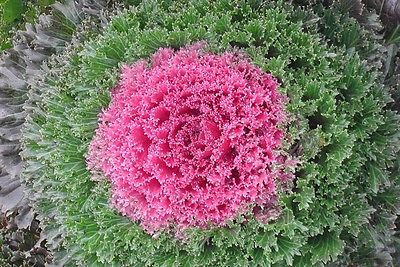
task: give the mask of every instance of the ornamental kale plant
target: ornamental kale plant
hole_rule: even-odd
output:
[[[395,162],[398,155],[399,117],[391,108],[390,91],[384,85],[378,59],[370,56],[381,47],[374,41],[361,41],[367,35],[355,21],[321,5],[316,6],[315,12],[297,9],[280,1],[251,1],[235,2],[219,0],[212,3],[208,1],[146,1],[130,8],[105,15],[109,21],[107,27],[85,27],[65,53],[53,57],[30,82],[29,100],[24,104],[27,116],[23,131],[24,182],[47,230],[62,238],[62,243],[49,242],[55,248],[54,262],[65,265],[108,266],[231,266],[317,266],[331,263],[341,266],[354,262],[368,265],[364,256],[373,254],[377,249],[391,246],[391,226],[398,213],[398,168]],[[202,49],[191,47],[198,42],[207,43]],[[182,230],[175,236],[169,228]]]

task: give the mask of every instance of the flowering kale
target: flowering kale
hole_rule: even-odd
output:
[[[380,252],[379,258],[389,262],[393,225],[398,213],[399,185],[396,174],[399,143],[399,116],[391,110],[389,92],[382,84],[385,74],[378,71],[382,66],[372,51],[384,51],[373,41],[363,42],[365,33],[359,25],[342,14],[321,8],[322,16],[305,9],[296,9],[282,1],[215,1],[151,1],[105,16],[106,27],[93,29],[91,21],[86,21],[77,35],[80,41],[74,40],[66,52],[48,60],[39,76],[30,82],[29,99],[24,105],[27,114],[23,131],[24,182],[47,233],[49,244],[54,252],[54,265],[67,266],[320,266],[334,262],[339,266],[369,265],[372,251]],[[287,155],[294,155],[299,163],[294,167],[288,165]],[[281,187],[281,182],[288,179],[286,169],[294,171],[295,177]],[[203,40],[207,41],[207,52],[199,45],[186,47]],[[184,239],[166,230],[184,231]],[[74,26],[80,13],[70,19]],[[94,182],[98,174],[107,179]],[[283,80],[279,83],[267,71]],[[151,61],[141,61],[154,55]],[[40,35],[41,42],[49,40]],[[337,9],[346,8],[339,3]]]

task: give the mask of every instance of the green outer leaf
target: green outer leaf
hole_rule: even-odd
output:
[[[368,173],[369,177],[368,178],[369,184],[371,188],[372,192],[376,194],[378,192],[380,185],[387,181],[387,177],[380,167],[373,163],[371,163],[367,165]]]
[[[23,1],[21,0],[7,0],[0,2],[0,7],[1,17],[2,23],[9,24],[20,18],[23,8]]]
[[[318,236],[312,238],[310,244],[310,250],[312,251],[311,264],[315,264],[320,261],[321,261],[325,264],[331,260],[335,260],[342,252],[344,247],[344,242],[339,237],[339,233],[332,232],[328,232]]]

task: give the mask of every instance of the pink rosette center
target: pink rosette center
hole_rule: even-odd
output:
[[[112,183],[112,204],[123,214],[140,223],[150,234],[173,225],[181,229],[193,226],[206,227],[211,223],[220,227],[242,212],[246,212],[252,204],[269,208],[276,199],[276,183],[284,177],[281,157],[279,151],[283,134],[279,126],[285,121],[284,98],[277,90],[279,84],[275,78],[249,62],[245,56],[237,53],[226,53],[219,55],[204,52],[201,45],[194,45],[175,52],[170,49],[161,49],[153,55],[151,65],[142,60],[131,66],[125,66],[122,71],[122,79],[112,93],[110,106],[100,114],[99,126],[89,148],[87,159],[88,167],[93,173],[101,171]]]

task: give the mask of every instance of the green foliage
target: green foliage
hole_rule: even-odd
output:
[[[0,3],[0,51],[10,47],[10,43],[8,41],[9,36],[9,32],[14,24],[21,19],[21,17],[23,6],[23,0],[2,0]]]
[[[22,11],[23,5],[23,4],[22,0],[11,1],[9,0],[2,0],[2,2],[0,2],[2,7],[2,20],[6,23],[12,23],[17,19],[20,17]]]
[[[79,35],[80,40],[64,54],[53,58],[48,65],[44,78],[32,83],[30,98],[26,108],[29,113],[23,132],[24,147],[23,156],[27,164],[24,177],[44,221],[56,236],[61,235],[65,238],[55,258],[66,265],[109,266],[224,266],[229,265],[292,266],[318,266],[335,260],[342,255],[345,248],[354,248],[348,258],[340,257],[338,264],[352,261],[379,243],[385,245],[384,235],[389,240],[391,235],[387,230],[398,212],[398,177],[391,172],[399,145],[399,119],[397,114],[388,108],[390,97],[375,64],[366,66],[370,53],[376,49],[375,42],[362,42],[364,34],[355,21],[320,9],[319,16],[305,10],[296,10],[280,1],[252,2],[218,0],[211,4],[207,1],[145,1],[140,5],[114,15],[101,35],[98,28],[87,29]],[[163,233],[155,238],[150,237],[136,224],[116,213],[108,204],[109,190],[107,182],[92,182],[85,166],[84,156],[97,124],[97,114],[109,103],[109,90],[116,84],[120,66],[149,56],[160,47],[167,46],[177,48],[201,40],[207,40],[210,50],[218,53],[238,48],[246,52],[255,64],[281,78],[283,82],[281,90],[291,98],[287,109],[292,115],[285,150],[299,157],[301,164],[297,169],[292,192],[281,192],[280,204],[283,212],[279,218],[266,224],[240,216],[227,227],[206,230],[192,229],[187,232],[187,238],[183,241]],[[322,21],[323,29],[314,24],[315,19]],[[330,45],[324,44],[324,35]],[[345,22],[335,23],[342,18]]]
[[[0,51],[5,50],[11,47],[11,40],[14,33],[12,33],[13,30],[24,29],[26,23],[32,23],[36,21],[40,14],[42,14],[49,6],[55,2],[55,0],[34,0],[30,1],[24,0],[0,0]]]

